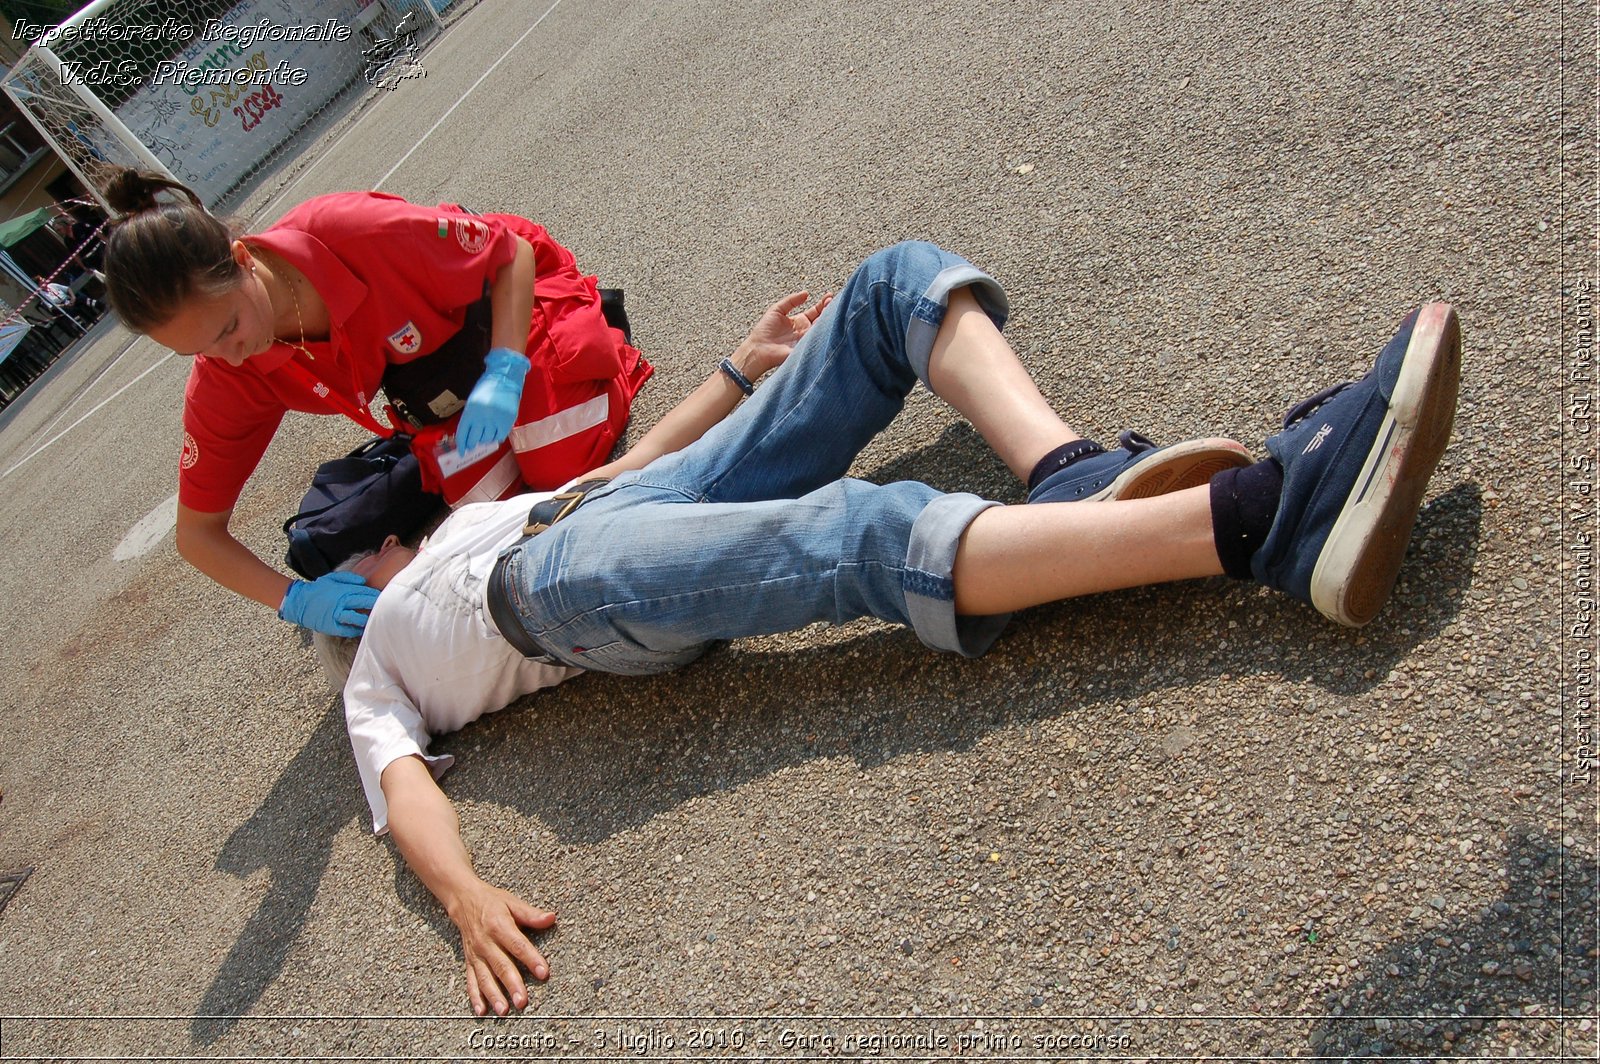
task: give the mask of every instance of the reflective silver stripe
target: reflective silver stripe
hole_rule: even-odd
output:
[[[509,436],[512,450],[523,453],[539,449],[607,422],[609,415],[609,396],[603,393],[589,401],[563,410],[539,420],[514,427]]]
[[[457,507],[471,503],[497,501],[519,478],[519,469],[513,455],[508,453],[502,456],[500,460],[478,480],[479,481],[453,505]]]

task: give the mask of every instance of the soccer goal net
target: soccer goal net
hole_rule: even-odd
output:
[[[98,191],[112,170],[126,166],[162,170],[193,188],[210,207],[223,204],[266,167],[318,130],[317,119],[353,94],[388,87],[425,74],[417,51],[442,30],[441,16],[469,6],[474,0],[97,0],[57,25],[17,21],[12,32],[31,46],[1,85],[87,187]]]

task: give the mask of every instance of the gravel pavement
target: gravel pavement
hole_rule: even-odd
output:
[[[1066,419],[1102,440],[1129,426],[1162,440],[1221,432],[1259,447],[1292,400],[1365,368],[1407,309],[1439,297],[1459,307],[1466,349],[1459,415],[1391,604],[1368,629],[1346,632],[1282,596],[1221,580],[1111,595],[1028,612],[977,662],[930,655],[908,632],[869,622],[738,643],[661,679],[582,678],[441,740],[460,760],[445,781],[482,874],[561,914],[539,941],[554,973],[521,1019],[469,1018],[452,927],[388,842],[372,838],[336,700],[295,632],[187,569],[166,535],[134,558],[115,556],[127,533],[172,496],[185,363],[113,328],[0,421],[0,669],[0,872],[34,871],[0,896],[0,1057],[170,1057],[1115,1059],[1594,1056],[1597,946],[1592,617],[1596,22],[1586,4],[1017,0],[993,5],[569,0],[556,6],[484,0],[422,57],[428,75],[402,83],[265,182],[241,213],[264,218],[313,193],[361,186],[524,213],[546,224],[605,284],[625,287],[636,334],[658,368],[634,422],[648,425],[708,372],[770,300],[796,286],[828,291],[871,249],[910,236],[961,250],[1009,287],[1011,338]],[[1015,502],[1022,493],[967,425],[925,395],[857,464],[867,478],[910,477]],[[235,513],[239,536],[270,558],[313,466],[361,437],[337,418],[289,418]],[[511,56],[471,86],[543,14]]]

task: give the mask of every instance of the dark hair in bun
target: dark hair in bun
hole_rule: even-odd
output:
[[[232,255],[232,242],[239,234],[205,209],[197,194],[183,184],[158,173],[125,169],[116,172],[102,192],[117,216],[107,229],[104,265],[108,298],[113,311],[128,328],[142,333],[171,319],[187,301],[197,295],[217,295],[232,289],[240,281],[240,270]]]

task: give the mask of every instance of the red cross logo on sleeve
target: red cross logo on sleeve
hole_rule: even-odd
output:
[[[403,355],[415,354],[420,350],[422,339],[420,332],[413,322],[409,321],[402,327],[388,337],[388,342],[394,350]]]

